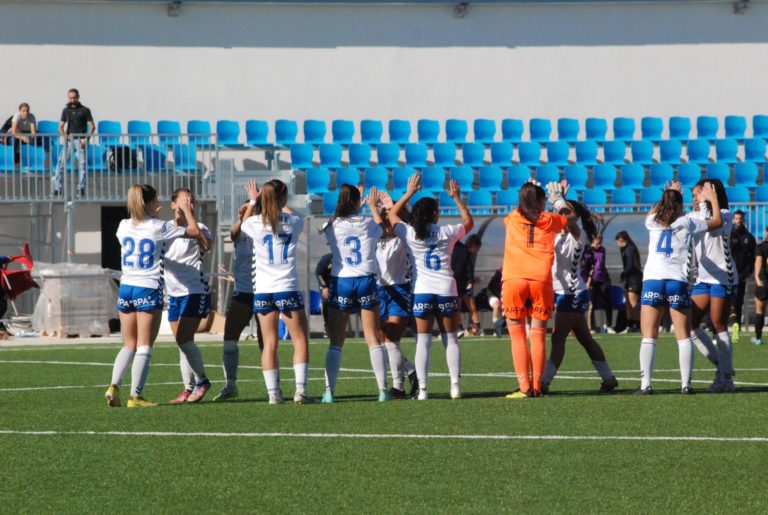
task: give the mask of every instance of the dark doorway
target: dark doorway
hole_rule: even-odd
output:
[[[101,236],[102,258],[101,266],[119,271],[121,270],[121,247],[115,235],[120,222],[128,217],[127,209],[123,206],[101,206]]]

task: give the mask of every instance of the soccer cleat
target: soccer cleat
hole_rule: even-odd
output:
[[[147,400],[140,396],[130,396],[126,406],[129,408],[154,407],[159,405],[158,404]]]
[[[732,343],[738,343],[740,338],[740,326],[738,322],[736,322],[731,326],[732,334],[731,339]]]
[[[331,390],[327,389],[324,393],[321,399],[321,403],[324,404],[331,404],[335,402],[334,394]]]
[[[201,401],[207,392],[211,388],[211,384],[208,379],[204,379],[197,384],[193,392],[187,398],[186,402],[191,403],[195,403]]]
[[[457,339],[461,339],[464,337],[466,333],[464,329],[460,329],[457,333]]]
[[[600,386],[599,393],[610,393],[617,388],[619,384],[616,378],[612,376],[612,378],[602,382]]]
[[[120,407],[121,405],[120,397],[119,392],[119,387],[115,385],[111,385],[107,390],[105,394],[107,401],[107,405],[110,407]]]
[[[213,398],[213,402],[223,402],[237,399],[239,394],[237,386],[231,389],[227,389],[226,386],[217,396]]]
[[[406,394],[404,390],[397,389],[393,387],[390,391],[390,395],[392,399],[397,400],[403,400],[407,398]]]
[[[378,402],[385,402],[391,400],[392,398],[388,390],[384,389],[383,389],[379,391]]]
[[[457,399],[461,399],[462,397],[462,393],[459,384],[452,384],[450,390],[450,397],[455,400]]]
[[[469,325],[467,329],[467,333],[472,336],[479,336],[482,332],[482,331],[478,324],[473,323]]]
[[[282,395],[280,391],[278,391],[274,393],[269,393],[269,397],[268,401],[269,405],[274,405],[283,404],[284,402]]]
[[[520,391],[522,390],[518,390],[514,392],[505,396],[505,398],[510,399],[523,399],[532,398],[534,395],[533,390],[530,390],[526,392]]]
[[[646,388],[638,388],[634,393],[634,395],[652,395],[653,391],[651,387],[650,386]]]
[[[411,388],[409,394],[411,398],[417,395],[419,390],[419,383],[416,371],[415,370],[408,374],[408,378]]]
[[[188,390],[184,390],[175,398],[169,401],[169,404],[181,404],[187,402],[187,401],[190,396],[192,392]]]
[[[733,381],[731,379],[730,381],[726,380],[723,384],[722,391],[722,393],[731,393],[735,392],[735,385]]]
[[[716,368],[713,381],[708,388],[708,391],[712,393],[722,393],[722,387],[723,385],[719,371]]]
[[[681,388],[681,394],[686,395],[691,395],[695,394],[695,390],[690,386],[686,386]]]
[[[417,400],[421,401],[425,401],[428,400],[428,394],[426,389],[424,389],[420,388],[418,393]]]
[[[315,398],[305,393],[300,392],[296,392],[293,398],[294,404],[312,404],[316,402]]]
[[[545,383],[542,381],[540,388],[540,394],[543,395],[547,395],[549,392],[549,384]]]
[[[752,339],[752,343],[757,346],[761,346],[763,344],[762,339],[763,338],[757,338],[753,337]]]
[[[502,337],[503,330],[505,323],[505,319],[502,318],[494,322],[494,335],[498,338]]]

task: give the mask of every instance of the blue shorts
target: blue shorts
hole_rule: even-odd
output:
[[[341,311],[350,312],[355,312],[358,308],[363,309],[374,309],[379,303],[379,299],[377,291],[377,282],[375,276],[352,277],[338,277],[332,276],[330,283],[329,305]]]
[[[556,294],[555,299],[555,312],[586,313],[589,308],[590,299],[589,292],[585,290],[575,295],[569,294]]]
[[[644,280],[643,285],[641,299],[641,304],[655,307],[666,306],[675,309],[689,309],[691,305],[689,286],[687,282],[672,280]]]
[[[378,285],[378,294],[380,302],[379,307],[380,316],[381,320],[387,320],[390,316],[395,317],[410,317],[410,293],[411,287],[409,283],[386,286]]]
[[[244,304],[248,306],[252,306],[253,302],[253,293],[239,292],[235,291],[232,297],[232,300]]]
[[[168,322],[174,322],[178,321],[180,317],[185,317],[202,319],[208,316],[210,312],[211,302],[211,298],[210,294],[191,294],[186,296],[176,297],[170,296],[168,308]]]
[[[423,318],[430,315],[450,316],[459,311],[458,296],[447,296],[432,294],[413,294],[413,315],[417,317]]]
[[[117,302],[117,309],[121,312],[125,313],[138,312],[145,312],[163,308],[163,297],[162,290],[128,285],[121,285]]]
[[[252,311],[256,314],[267,314],[276,310],[281,313],[286,312],[304,310],[303,296],[300,291],[288,291],[284,292],[257,294],[253,295],[253,306]]]
[[[731,300],[735,300],[737,292],[737,285],[729,286],[719,284],[697,283],[692,287],[691,296],[704,295],[708,295],[715,298],[722,298]]]

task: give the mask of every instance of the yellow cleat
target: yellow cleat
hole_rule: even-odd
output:
[[[142,397],[138,396],[131,396],[128,401],[127,406],[129,408],[151,407],[158,406],[159,404],[147,400]]]
[[[532,396],[525,392],[520,391],[522,390],[518,390],[514,392],[505,396],[505,398],[510,399],[526,399]]]
[[[110,407],[120,407],[121,405],[120,397],[119,392],[119,387],[115,385],[111,385],[108,389],[105,394],[107,401],[107,405]]]

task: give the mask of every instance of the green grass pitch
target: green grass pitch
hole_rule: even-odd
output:
[[[668,335],[659,340],[653,396],[639,398],[630,394],[639,384],[638,357],[639,335],[599,338],[621,385],[617,395],[597,395],[599,380],[581,347],[569,338],[565,361],[548,397],[509,401],[502,396],[515,389],[508,340],[490,337],[461,340],[464,399],[450,401],[443,348],[436,339],[431,358],[430,401],[375,402],[376,387],[365,346],[358,340],[347,341],[335,405],[269,406],[258,362],[258,348],[251,342],[241,343],[240,400],[223,404],[209,402],[222,385],[221,344],[201,343],[214,389],[202,404],[128,410],[106,408],[103,396],[119,344],[0,348],[0,513],[383,512],[565,512],[764,513],[768,504],[766,465],[768,461],[768,348],[736,343],[737,394],[680,396],[676,344]],[[151,400],[166,402],[180,392],[178,352],[173,344],[157,345],[145,394]],[[311,347],[310,393],[319,397],[324,387],[322,367],[327,344],[316,340]],[[281,345],[282,386],[287,398],[294,393],[289,345]],[[704,391],[712,378],[712,366],[697,353],[693,385]],[[413,340],[403,343],[407,355],[413,358]]]

